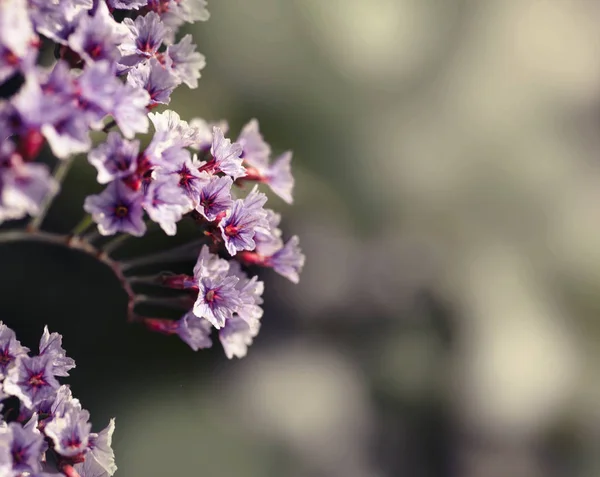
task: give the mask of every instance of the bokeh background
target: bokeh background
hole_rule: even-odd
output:
[[[208,62],[197,90],[178,89],[170,106],[184,118],[229,119],[233,138],[244,123],[255,116],[276,152],[292,149],[297,188],[293,208],[272,197],[271,205],[283,213],[286,234],[298,233],[308,261],[298,286],[267,272],[263,329],[245,359],[228,361],[219,346],[196,354],[176,339],[159,336],[125,323],[125,298],[108,269],[72,252],[28,243],[1,247],[0,314],[32,348],[46,323],[64,335],[64,345],[78,365],[69,381],[99,430],[112,415],[118,417],[114,443],[120,477],[208,476],[215,477],[507,477],[600,476],[600,4],[594,0],[212,0],[210,21],[190,28]],[[98,190],[92,168],[81,158],[45,223],[50,230],[67,231],[79,220],[83,196]],[[158,234],[128,243],[119,253],[124,257],[145,253],[185,239],[168,239]]]

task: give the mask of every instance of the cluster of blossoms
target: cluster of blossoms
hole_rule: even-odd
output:
[[[91,432],[90,415],[73,396],[68,386],[60,384],[57,378],[68,376],[68,371],[75,367],[75,362],[65,354],[62,344],[62,337],[56,333],[50,333],[46,327],[39,344],[39,353],[35,356],[29,356],[29,349],[21,345],[12,330],[0,322],[0,462],[0,477],[48,477],[62,475],[70,477],[111,477],[117,469],[111,444],[115,423],[113,418],[106,428],[98,433]]]
[[[293,182],[290,151],[272,159],[271,147],[264,140],[255,119],[243,127],[235,142],[225,137],[229,133],[226,121],[210,122],[197,118],[185,122],[175,111],[151,112],[155,107],[169,104],[171,94],[181,83],[195,89],[205,62],[189,35],[177,40],[179,25],[209,18],[205,0],[0,0],[0,86],[10,80],[22,83],[15,93],[0,101],[0,221],[33,216],[27,232],[35,234],[72,160],[85,152],[89,163],[97,169],[97,182],[105,186],[102,192],[87,197],[82,207],[89,215],[64,243],[91,252],[114,269],[129,297],[129,319],[164,334],[177,334],[195,350],[211,346],[211,329],[217,329],[227,357],[243,357],[258,331],[262,314],[263,282],[247,274],[248,268],[267,267],[296,283],[305,260],[295,236],[285,242],[278,227],[281,216],[265,206],[268,197],[257,188],[263,184],[287,203],[292,203]],[[124,237],[144,235],[151,224],[155,223],[168,235],[176,235],[179,220],[192,221],[204,243],[192,275],[160,274],[144,278],[128,276],[132,263],[118,263],[108,255]],[[174,301],[188,310],[179,321],[139,315],[133,309],[140,301],[153,301],[134,292],[131,284],[141,282],[179,290],[185,294]],[[46,142],[59,163],[53,175],[45,165],[35,161]],[[55,63],[49,68],[38,64],[39,49],[49,43],[55,44]],[[106,133],[105,140],[94,147],[89,133],[94,130]],[[151,122],[153,135],[145,148],[135,136],[149,131]],[[92,242],[117,233],[121,235],[100,249]],[[80,237],[95,222],[98,232]]]

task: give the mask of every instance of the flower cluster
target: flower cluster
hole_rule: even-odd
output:
[[[156,107],[169,104],[172,91],[181,84],[196,89],[205,60],[193,44],[191,34],[177,39],[180,25],[209,18],[205,0],[1,0],[0,5],[0,83],[21,83],[13,94],[0,101],[0,222],[33,216],[27,231],[36,233],[74,157],[83,154],[97,171],[97,182],[105,187],[100,193],[87,196],[82,208],[90,215],[65,240],[66,244],[92,253],[114,269],[130,299],[128,313],[131,321],[143,323],[154,331],[178,335],[195,350],[211,346],[210,331],[216,329],[228,357],[242,357],[260,327],[263,282],[248,274],[249,268],[268,267],[297,284],[304,261],[296,235],[285,241],[279,228],[280,215],[265,206],[268,197],[258,187],[264,185],[284,201],[292,204],[294,183],[290,151],[274,158],[254,119],[244,126],[235,140],[228,139],[229,129],[226,121],[211,122],[198,118],[186,122],[174,111],[155,112]],[[135,314],[136,303],[151,300],[134,292],[131,284],[145,280],[126,275],[133,266],[114,261],[109,255],[124,237],[141,237],[155,223],[168,235],[175,235],[180,220],[192,222],[204,244],[192,275],[159,274],[145,282],[183,291],[184,297],[176,302],[187,306],[186,313],[178,322]],[[58,161],[54,175],[36,159],[46,143]],[[56,60],[51,67],[42,66],[38,60],[43,45],[53,44]],[[117,233],[121,236],[100,248],[92,242]],[[92,145],[91,131],[102,131],[107,135],[101,143]],[[146,148],[135,135],[148,133],[152,123],[152,136]],[[98,232],[80,236],[95,222]]]
[[[56,476],[56,470],[67,476],[94,477],[112,476],[117,469],[111,444],[115,423],[113,418],[106,428],[98,433],[91,432],[90,415],[73,396],[68,386],[60,384],[57,378],[68,376],[68,371],[75,367],[75,362],[65,354],[62,344],[62,337],[56,333],[50,333],[46,327],[39,344],[39,353],[35,356],[29,356],[29,349],[21,345],[12,330],[0,321],[0,411],[0,477],[45,477]]]

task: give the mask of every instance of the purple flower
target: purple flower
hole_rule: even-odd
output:
[[[107,137],[106,141],[91,151],[88,156],[88,161],[97,169],[98,173],[97,179],[100,184],[105,184],[117,179],[122,179],[132,175],[136,171],[138,164],[137,160],[139,152],[139,140],[128,141],[122,138],[121,135],[115,132],[110,132]]]
[[[279,156],[272,164],[268,164],[271,152],[271,148],[264,140],[259,130],[258,120],[254,119],[244,126],[237,141],[243,147],[242,157],[246,165],[250,168],[249,175],[256,179],[269,185],[272,190],[276,194],[289,204],[293,203],[292,193],[294,185],[294,179],[291,173],[291,165],[292,153],[288,151]],[[251,171],[252,167],[255,171]]]
[[[0,4],[0,46],[10,51],[14,55],[18,57],[22,57],[26,55],[31,46],[31,41],[34,37],[34,33],[27,9],[27,4],[26,0],[3,0]]]
[[[54,196],[58,191],[59,185],[51,175],[46,164],[28,163],[18,163],[8,168],[0,169],[0,223],[5,219],[14,219],[23,217],[28,214],[33,216],[38,215],[43,198]]]
[[[39,431],[31,426],[37,425],[37,416],[34,415],[27,425],[24,428],[20,423],[14,422],[7,425],[4,421],[0,427],[0,475],[8,477],[27,475],[40,469],[42,456],[46,446],[43,437]]]
[[[171,110],[167,110],[161,113],[151,113],[148,115],[156,131],[156,135],[162,144],[160,145],[159,149],[163,150],[173,146],[177,146],[183,148],[191,146],[198,143],[202,140],[201,131],[196,127],[181,119],[177,113]]]
[[[128,30],[125,26],[116,22],[110,13],[107,6],[104,2],[100,2],[93,16],[85,15],[81,15],[77,26],[74,32],[68,38],[68,45],[71,49],[79,54],[86,63],[91,63],[103,60],[107,60],[113,63],[119,60],[120,57],[119,46],[127,37]]]
[[[115,461],[114,452],[111,447],[113,434],[115,429],[115,420],[114,418],[109,421],[108,426],[99,433],[90,433],[88,441],[88,451],[85,456],[85,461],[74,466],[76,471],[83,477],[102,477],[111,476],[116,472],[117,468]]]
[[[114,181],[108,185],[101,194],[89,196],[85,199],[84,206],[84,210],[92,215],[93,220],[97,223],[99,232],[103,235],[112,235],[118,232],[128,233],[135,236],[142,236],[146,230],[146,226],[143,219],[143,214],[142,201],[143,197],[141,193],[133,191],[120,181]]]
[[[212,145],[213,139],[213,128],[218,127],[224,135],[226,134],[229,128],[227,121],[223,120],[216,122],[208,122],[201,118],[195,118],[190,121],[189,125],[197,130],[196,142],[189,147],[202,151],[208,151]]]
[[[205,245],[203,245],[194,268],[193,271],[195,280],[199,280],[203,277],[216,277],[227,274],[231,265],[227,260],[221,259],[218,255],[210,253],[209,248]]]
[[[222,328],[237,310],[241,304],[239,296],[239,291],[235,288],[239,278],[232,276],[220,276],[216,277],[201,277],[198,284],[199,292],[198,297],[194,305],[193,310],[194,315],[208,320],[215,328]]]
[[[233,207],[219,224],[226,248],[233,257],[238,251],[247,250],[252,250],[256,247],[253,238],[257,230],[264,229],[268,230],[269,225],[266,219],[266,211],[262,208],[268,198],[263,194],[259,192],[256,185],[244,200],[238,199],[234,202]]]
[[[10,117],[10,121],[13,125],[16,133],[23,136],[29,131],[38,131],[45,125],[52,125],[69,115],[73,115],[73,109],[72,105],[67,103],[59,96],[43,90],[36,72],[27,75],[24,84],[16,95],[11,98],[9,113]]]
[[[170,29],[169,33],[164,42],[171,43],[174,37],[174,32],[185,22],[206,21],[209,17],[209,13],[206,7],[206,0],[148,0],[148,8],[159,13],[163,21]]]
[[[288,151],[280,156],[270,165],[265,173],[265,181],[273,191],[277,195],[289,204],[293,203],[292,193],[294,186],[294,179],[291,172],[291,165],[292,153]]]
[[[63,60],[59,60],[51,69],[46,72],[45,77],[45,81],[42,82],[42,90],[47,94],[54,94],[65,101],[71,101],[76,95],[75,77],[67,62]]]
[[[271,153],[271,149],[268,143],[265,142],[259,130],[259,122],[255,119],[251,119],[243,128],[236,142],[242,146],[242,152],[241,156],[248,165],[257,169],[262,170],[268,167],[269,160]]]
[[[212,327],[211,323],[205,319],[197,316],[191,311],[183,316],[177,323],[177,333],[181,339],[191,347],[195,352],[199,349],[210,348],[212,345],[212,341],[210,338]]]
[[[242,165],[242,160],[240,156],[242,149],[240,145],[236,143],[232,144],[230,140],[225,138],[222,131],[217,127],[213,127],[213,142],[211,148],[211,153],[214,161],[213,168],[218,171],[230,176],[235,180],[246,175],[245,169]]]
[[[127,66],[133,66],[147,59],[154,57],[157,53],[162,44],[167,32],[167,29],[156,13],[151,11],[144,16],[137,16],[134,21],[130,18],[125,18],[122,23],[128,28],[129,32],[127,37],[119,47],[123,57],[119,62]]]
[[[234,317],[229,319],[223,328],[219,330],[219,338],[223,347],[226,356],[230,359],[234,357],[243,358],[247,353],[247,349],[252,343],[254,338],[258,333],[261,324],[258,321],[255,326],[251,326],[245,321],[239,317]]]
[[[147,190],[142,204],[149,216],[151,220],[158,223],[167,235],[175,235],[176,231],[176,223],[182,218],[183,214],[190,210],[190,202],[188,198],[178,186],[179,182],[176,176],[167,176],[151,182]]]
[[[189,151],[182,149],[178,146],[173,146],[162,152],[162,160],[156,174],[157,179],[164,177],[178,177],[179,181],[179,187],[182,191],[190,200],[194,208],[198,205],[201,189],[209,182],[209,176],[207,173],[198,171],[198,162],[191,159]]]
[[[20,475],[23,473],[37,472],[41,470],[41,465],[42,455],[47,447],[44,437],[37,428],[38,420],[35,413],[25,426],[15,422],[10,423],[0,439],[5,442],[10,446],[10,452],[12,459],[12,469],[14,473],[8,475]]]
[[[55,395],[39,403],[36,407],[36,409],[40,416],[43,416],[44,422],[52,419],[55,417],[61,417],[63,416],[72,409],[82,410],[81,405],[78,399],[73,398],[69,385],[61,385],[57,390]]]
[[[122,84],[119,82],[120,87],[117,92],[115,99],[115,104],[112,115],[124,136],[129,139],[133,138],[136,133],[147,133],[149,124],[146,107],[150,104],[150,94],[144,89],[132,86],[131,84]]]
[[[19,341],[16,338],[14,331],[7,327],[4,323],[0,322],[0,379],[4,378],[10,365],[14,363],[16,359],[22,356],[26,356],[29,351],[29,349],[21,345]]]
[[[258,324],[263,315],[263,309],[259,306],[263,303],[262,296],[264,289],[264,282],[258,280],[257,276],[249,278],[241,268],[239,262],[230,262],[229,274],[238,277],[239,280],[236,286],[239,292],[241,304],[236,315],[250,325],[253,329],[258,327]]]
[[[171,45],[167,48],[166,53],[168,60],[166,64],[173,72],[177,78],[191,88],[197,88],[200,76],[200,70],[204,68],[206,64],[205,57],[196,51],[196,45],[192,43],[192,36],[188,34],[183,37],[177,45]]]
[[[177,77],[172,74],[171,71],[162,66],[154,57],[148,62],[142,63],[131,69],[128,74],[127,83],[136,88],[146,90],[150,97],[149,107],[153,107],[159,104],[169,104],[171,95],[173,91],[180,83]]]
[[[261,229],[256,231],[254,239],[256,245],[255,250],[257,253],[263,256],[270,256],[283,247],[284,243],[282,239],[282,232],[278,227],[281,220],[281,215],[270,209],[266,209],[266,220],[268,224],[268,229]]]
[[[299,238],[293,235],[283,247],[265,260],[265,264],[271,267],[279,274],[287,278],[294,283],[299,283],[299,275],[304,265],[305,257],[302,253],[299,247]]]
[[[200,191],[198,203],[196,210],[204,216],[207,220],[212,221],[216,219],[219,214],[224,213],[230,208],[233,202],[231,195],[231,189],[233,182],[231,178],[226,176],[222,177],[216,176],[212,176],[209,182]]]
[[[134,9],[138,9],[148,4],[148,0],[106,0],[109,6],[115,9],[128,9],[126,10]]]
[[[107,115],[112,113],[115,108],[116,100],[119,91],[123,85],[116,77],[116,71],[114,65],[106,61],[99,61],[86,67],[77,79],[77,100],[79,109],[85,114],[89,124],[96,129],[101,129],[103,125],[102,121]]]
[[[89,421],[89,412],[83,409],[71,408],[62,416],[56,416],[46,424],[44,431],[47,436],[52,439],[55,451],[62,456],[67,457],[76,457],[86,452],[91,428]]]
[[[58,382],[52,373],[53,365],[52,356],[38,356],[34,357],[20,356],[16,361],[14,366],[9,370],[4,382],[4,390],[7,394],[17,396],[29,410],[38,404],[54,395],[59,386]]]
[[[57,333],[49,333],[48,327],[46,325],[39,346],[39,356],[50,356],[52,364],[52,373],[56,376],[69,376],[68,371],[76,366],[74,360],[66,356],[66,352],[62,347],[62,336]]]
[[[107,115],[111,114],[125,137],[130,139],[137,133],[146,133],[148,128],[148,121],[146,107],[150,100],[149,95],[146,91],[121,82],[116,76],[115,66],[105,61],[100,61],[85,68],[77,81],[78,87],[78,101],[80,110],[84,112],[89,123],[94,129],[101,129],[103,125],[102,121]]]

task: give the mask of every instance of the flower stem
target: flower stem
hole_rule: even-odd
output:
[[[32,218],[27,227],[27,230],[31,232],[39,229],[53,201],[57,194],[57,191],[46,195],[43,200],[38,215]],[[54,178],[59,185],[63,183],[66,176],[73,162],[73,155],[63,160],[60,160],[56,166],[53,173]]]
[[[121,234],[121,235],[111,240],[105,245],[104,244],[103,250],[106,254],[110,254],[111,253],[122,245],[125,241],[131,237],[130,235],[126,234]]]
[[[67,464],[62,466],[61,471],[66,477],[80,477],[80,475],[75,469],[73,466]]]
[[[190,309],[194,302],[194,298],[188,295],[179,296],[175,297],[152,297],[145,295],[137,295],[135,299],[135,304],[140,304],[155,305],[167,307],[177,309],[181,309],[186,310]]]
[[[71,233],[71,235],[77,236],[82,234],[84,232],[93,224],[93,220],[91,215],[90,214],[86,214],[81,220],[73,229]]]
[[[194,255],[198,253],[202,245],[206,243],[206,239],[201,239],[173,248],[173,249],[136,258],[122,262],[122,270],[125,271],[135,267],[153,264],[186,260],[194,257]]]
[[[105,265],[109,267],[119,282],[128,299],[127,311],[128,321],[131,322],[135,321],[135,316],[134,309],[136,296],[131,286],[123,273],[120,263],[113,260],[105,253],[97,248],[84,238],[74,237],[70,235],[66,235],[58,234],[36,230],[32,231],[14,230],[9,230],[4,232],[0,232],[0,244],[24,241],[36,242],[56,245],[66,247],[86,253]]]

